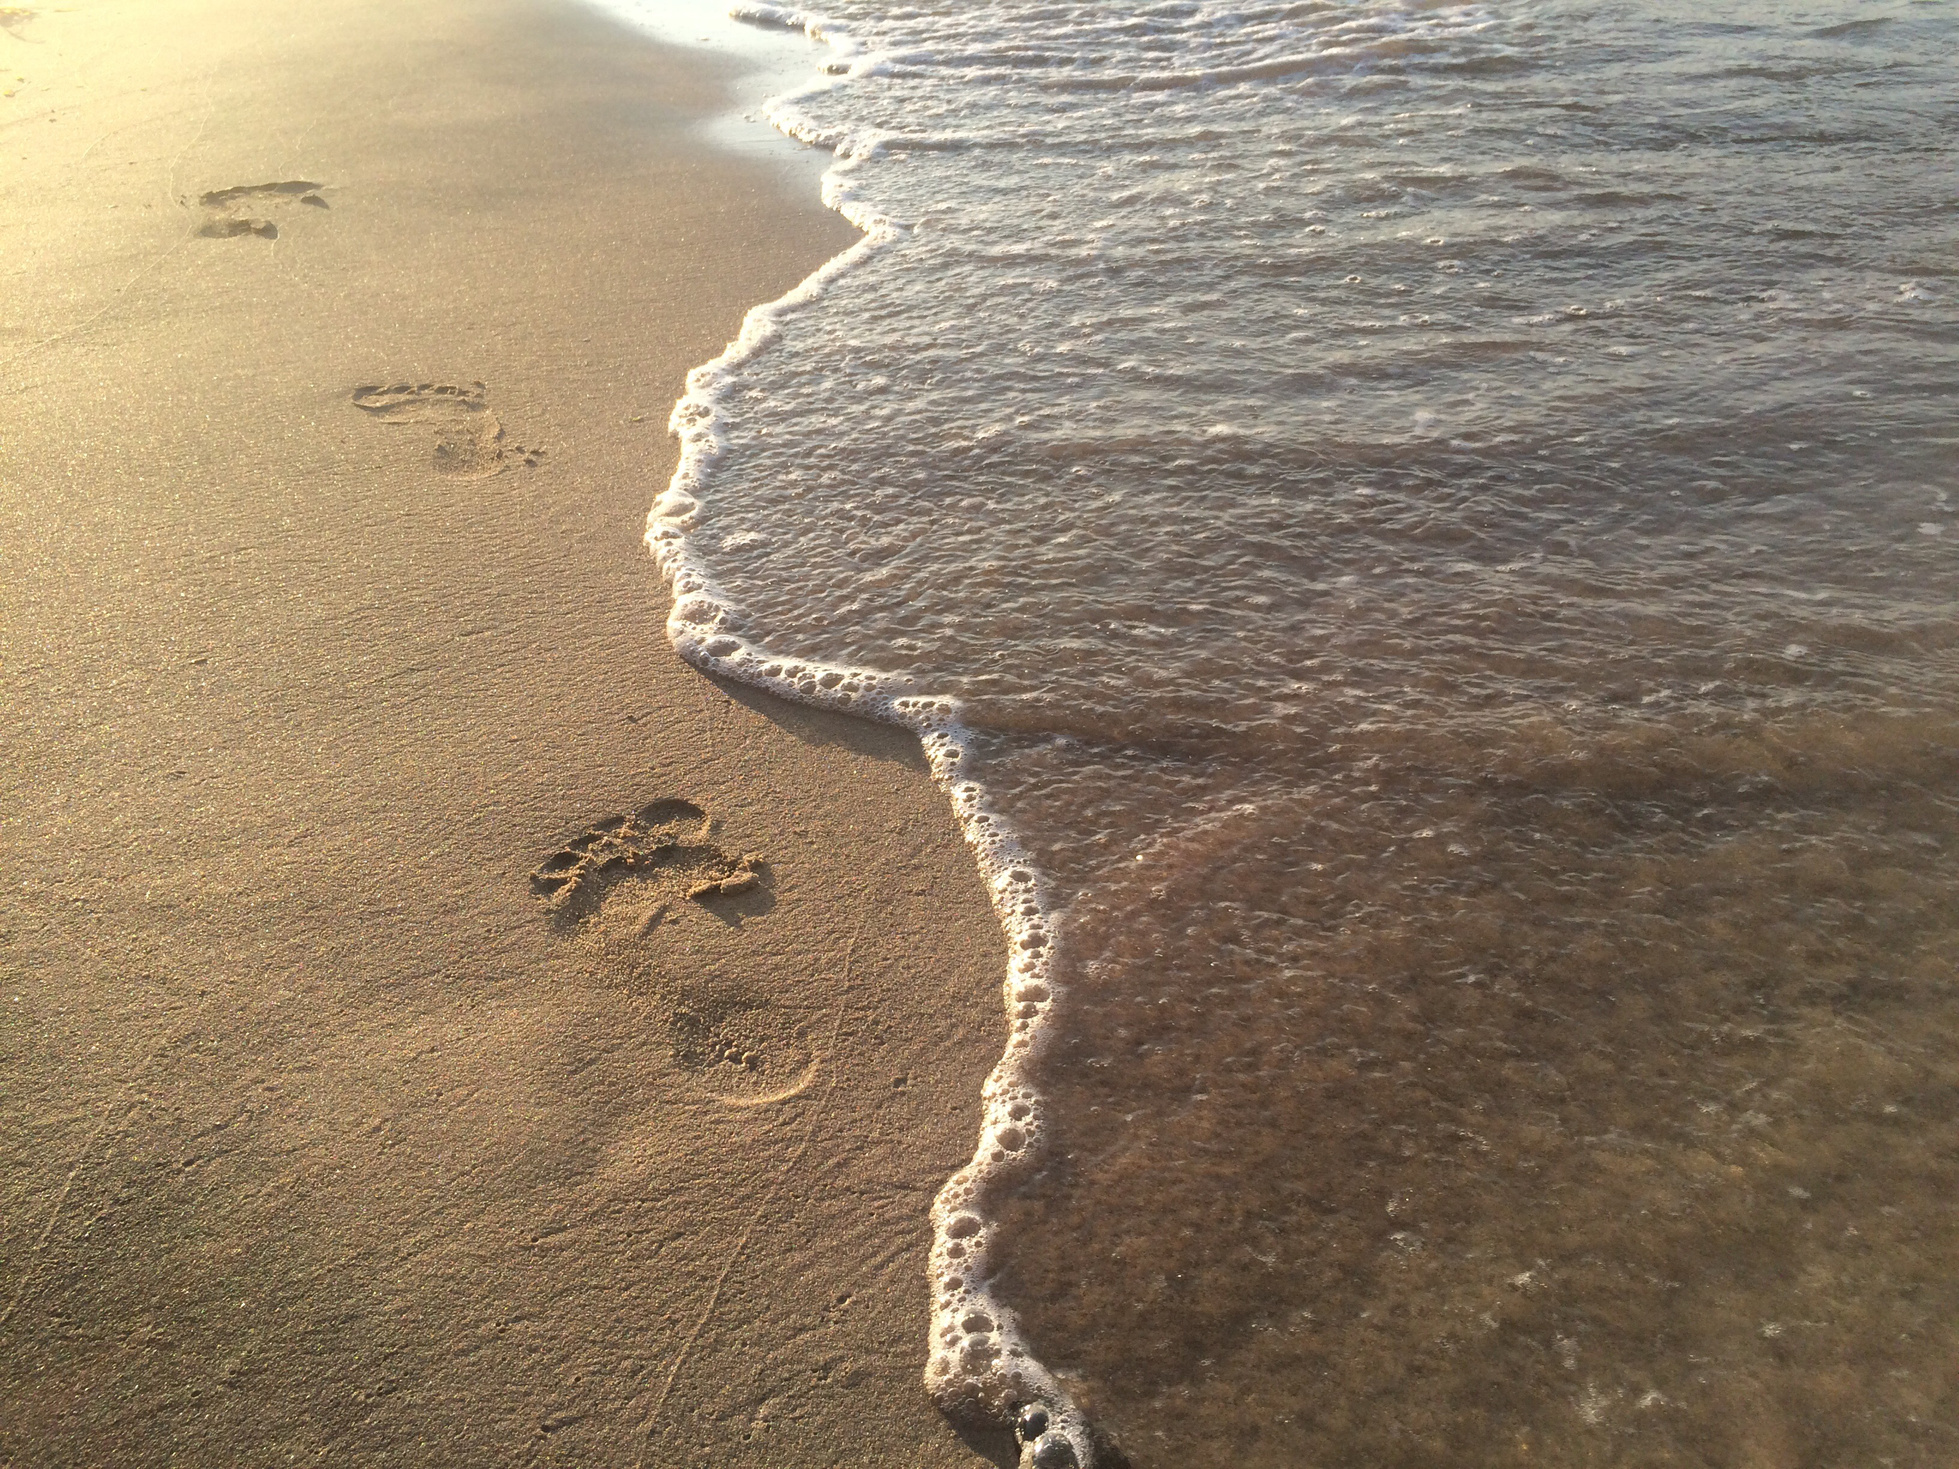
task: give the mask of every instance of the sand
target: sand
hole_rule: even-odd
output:
[[[0,1463],[957,1464],[980,1460],[923,1396],[927,1204],[974,1139],[979,1082],[999,1052],[1002,944],[972,863],[909,737],[716,686],[678,663],[662,636],[665,601],[639,535],[673,459],[665,418],[687,368],[716,354],[743,315],[850,241],[849,229],[763,163],[714,154],[688,128],[722,103],[726,74],[548,0],[306,4],[237,0],[105,0],[0,19],[0,872]],[[609,882],[581,855],[610,841],[640,854]],[[533,889],[551,857],[581,878],[574,898]]]

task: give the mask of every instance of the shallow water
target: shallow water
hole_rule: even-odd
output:
[[[1959,897],[1959,666],[1953,413],[1959,366],[1959,11],[1950,2],[1698,8],[1661,4],[882,4],[848,0],[807,23],[835,46],[831,84],[774,105],[778,126],[838,151],[827,188],[871,241],[752,333],[681,410],[690,456],[653,532],[681,593],[675,638],[701,662],[937,727],[942,770],[1013,885],[1002,911],[1042,965],[1001,1085],[1026,1146],[998,1148],[999,1117],[941,1220],[984,1219],[935,1339],[948,1401],[1070,1396],[1138,1464],[1952,1464],[1959,1456]],[[1021,1343],[1056,1376],[1012,1366]]]

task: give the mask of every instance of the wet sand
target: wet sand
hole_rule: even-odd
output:
[[[929,1199],[972,1146],[980,1081],[999,1053],[1002,943],[973,866],[909,737],[718,688],[677,663],[663,639],[664,600],[640,541],[646,507],[673,465],[665,418],[688,367],[715,354],[743,315],[849,241],[849,229],[760,163],[731,161],[687,138],[726,78],[570,7],[529,0],[395,6],[116,1],[0,19],[0,665],[0,1057],[0,1462],[19,1463],[955,1464],[981,1462],[922,1394]]]

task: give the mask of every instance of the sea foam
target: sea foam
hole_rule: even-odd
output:
[[[988,1192],[1007,1172],[1028,1162],[1043,1141],[1040,1099],[1024,1073],[1042,1045],[1059,992],[1051,971],[1054,937],[1039,875],[973,770],[957,701],[875,668],[784,658],[748,630],[739,605],[719,587],[689,540],[714,466],[723,451],[727,401],[741,367],[776,340],[783,319],[820,301],[828,285],[895,241],[905,228],[879,212],[851,186],[851,165],[876,156],[885,139],[877,133],[851,135],[817,127],[797,110],[795,92],[770,102],[769,118],[784,134],[833,151],[838,161],[824,177],[824,201],[863,231],[863,238],[780,298],[753,308],[721,356],[692,370],[669,422],[681,448],[674,476],[652,507],[645,536],[673,599],[666,629],[673,646],[691,665],[801,702],[902,726],[918,735],[935,783],[944,792],[974,853],[1007,941],[1008,969],[1003,991],[1009,1034],[1003,1053],[982,1089],[982,1127],[972,1160],[943,1184],[932,1207],[930,1347],[925,1382],[934,1399],[950,1414],[1002,1422],[1034,1404],[1048,1413],[1044,1435],[1027,1445],[1028,1458],[1045,1466],[1066,1462],[1056,1451],[1063,1442],[1082,1466],[1093,1463],[1087,1424],[1065,1390],[1026,1347],[1013,1311],[990,1291]],[[830,75],[876,75],[880,63],[842,28],[809,13],[750,3],[728,11],[737,20],[797,29],[829,45],[843,65]]]

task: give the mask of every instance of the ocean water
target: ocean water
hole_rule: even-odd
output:
[[[673,641],[698,665],[918,729],[992,884],[1015,958],[1005,991],[1012,1026],[974,1158],[937,1204],[930,1387],[949,1411],[999,1420],[1033,1405],[1027,1460],[1044,1464],[1944,1466],[1959,1460],[1959,7],[1947,0],[1758,4],[1178,0],[1157,4],[837,0],[818,13],[738,6],[749,24],[802,32],[817,66],[765,110],[777,128],[835,155],[822,187],[866,239],[748,325],[675,410],[684,457],[647,537],[674,588]]]

